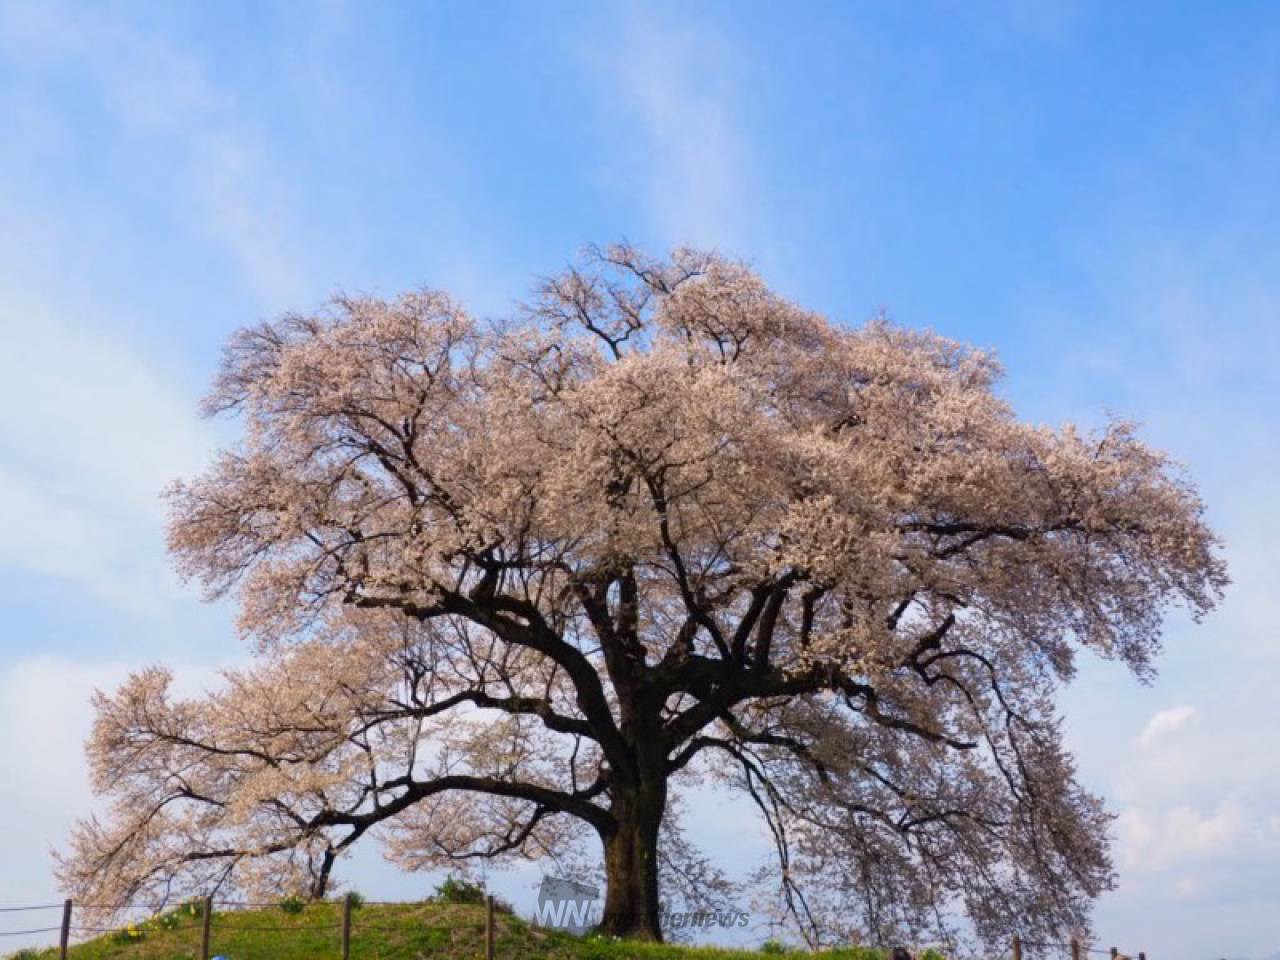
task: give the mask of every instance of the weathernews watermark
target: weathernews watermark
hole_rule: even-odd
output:
[[[597,887],[571,880],[545,877],[540,884],[535,912],[535,922],[542,926],[563,930],[583,936],[602,921],[603,906]],[[667,930],[707,930],[717,928],[746,928],[751,918],[748,912],[733,909],[717,910],[673,911],[663,903],[659,908],[661,926]]]

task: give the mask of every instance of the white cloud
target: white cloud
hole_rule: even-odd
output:
[[[96,687],[110,687],[124,677],[125,670],[115,663],[83,664],[61,659],[45,658],[16,663],[0,673],[0,805],[8,822],[19,826],[7,832],[4,870],[0,871],[0,904],[21,906],[56,903],[61,899],[51,871],[51,852],[65,842],[72,820],[90,812],[91,796],[82,746],[92,722],[89,696]],[[43,928],[58,923],[58,913],[34,912],[23,916],[31,922],[22,929]],[[5,950],[48,944],[48,936],[24,938],[5,937]]]
[[[190,475],[208,461],[212,440],[194,412],[195,398],[179,388],[136,351],[87,323],[69,323],[46,308],[0,288],[0,324],[6,349],[0,355],[0,568],[68,579],[89,586],[98,596],[133,612],[151,611],[178,593],[164,553],[163,487],[178,476]]]
[[[638,127],[642,135],[637,154],[627,158],[637,165],[622,176],[624,184],[644,183],[658,226],[671,241],[732,248],[740,246],[746,200],[743,169],[745,152],[735,118],[734,58],[722,34],[682,12],[678,18],[666,17],[648,8],[632,7],[623,18],[618,40],[592,52],[596,67],[609,78],[605,95],[624,104],[624,129]]]
[[[1159,740],[1167,738],[1193,724],[1198,718],[1198,711],[1193,707],[1184,705],[1160,711],[1154,715],[1146,725],[1138,738],[1138,744],[1145,749],[1150,747]]]
[[[144,23],[89,7],[50,3],[0,4],[0,51],[17,79],[6,98],[29,114],[49,117],[42,136],[8,142],[2,159],[20,173],[0,186],[0,211],[16,228],[0,238],[0,254],[12,266],[0,288],[0,569],[69,580],[86,586],[119,609],[150,614],[178,594],[164,551],[163,486],[206,465],[213,446],[209,428],[195,416],[196,392],[163,365],[122,337],[128,304],[110,303],[111,278],[66,271],[59,252],[80,235],[82,211],[25,194],[21,171],[39,168],[43,156],[80,149],[76,127],[48,105],[43,92],[60,81],[82,84],[138,156],[148,157],[147,173],[170,190],[172,214],[229,260],[266,310],[304,299],[299,246],[291,232],[285,192],[260,139],[232,98],[212,82],[201,59]]]
[[[119,684],[128,673],[124,665],[112,662],[80,663],[52,656],[19,661],[0,674],[0,754],[3,758],[6,810],[21,809],[28,813],[44,811],[50,815],[50,823],[35,829],[42,842],[51,843],[71,818],[87,811],[89,795],[83,747],[92,719],[90,697],[95,689],[109,689]]]
[[[1197,876],[1184,876],[1175,881],[1171,889],[1171,893],[1174,898],[1180,900],[1193,900],[1203,895],[1205,888],[1204,878]]]
[[[96,689],[112,689],[126,677],[129,668],[115,661],[82,662],[59,657],[37,657],[16,662],[0,672],[0,808],[9,823],[19,825],[5,834],[4,870],[0,871],[0,904],[21,905],[57,902],[60,897],[51,874],[51,851],[64,844],[73,821],[88,814],[94,805],[82,748],[92,725],[91,693]],[[175,695],[190,696],[219,683],[219,672],[211,666],[189,665],[175,669]],[[33,914],[33,927],[56,924],[58,917]],[[24,943],[6,939],[5,949],[16,949]],[[47,938],[35,937],[30,943],[47,943]]]
[[[0,6],[0,49],[30,70],[71,70],[89,74],[91,85],[116,123],[135,137],[171,148],[179,159],[179,214],[223,250],[255,295],[274,308],[303,301],[312,287],[302,279],[303,245],[289,228],[289,179],[274,170],[262,137],[245,122],[241,106],[209,80],[202,60],[158,34],[131,25],[125,16],[115,16],[91,6],[70,6],[53,2]]]
[[[1161,872],[1173,865],[1225,856],[1237,851],[1243,842],[1264,839],[1268,831],[1264,821],[1255,820],[1254,813],[1239,798],[1227,797],[1205,811],[1181,804],[1165,810],[1126,809],[1117,819],[1118,859],[1123,867],[1144,872]]]
[[[1173,957],[1271,954],[1276,948],[1270,891],[1280,852],[1280,754],[1274,742],[1280,711],[1270,683],[1280,665],[1280,594],[1275,589],[1271,545],[1280,533],[1271,480],[1280,464],[1274,419],[1280,300],[1271,253],[1256,239],[1267,235],[1266,206],[1256,205],[1257,179],[1240,175],[1251,166],[1215,142],[1212,162],[1230,165],[1230,184],[1204,191],[1233,214],[1189,227],[1177,212],[1118,190],[1116,207],[1075,237],[1081,276],[1051,296],[1063,317],[1084,310],[1100,321],[1087,327],[1064,323],[1059,376],[1044,377],[1028,395],[1048,419],[1091,417],[1099,394],[1144,424],[1144,437],[1186,463],[1202,490],[1213,526],[1223,535],[1232,582],[1221,607],[1195,627],[1175,615],[1159,665],[1161,674],[1152,689],[1110,681],[1085,666],[1089,680],[1070,693],[1068,721],[1078,732],[1073,741],[1086,780],[1121,814],[1115,826],[1119,887],[1098,904],[1100,930],[1141,931],[1147,951]],[[1238,190],[1251,194],[1239,207],[1228,199]]]

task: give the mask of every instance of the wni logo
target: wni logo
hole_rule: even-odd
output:
[[[544,877],[540,885],[535,912],[535,921],[540,925],[564,930],[582,936],[600,922],[599,892],[596,887],[566,879]]]

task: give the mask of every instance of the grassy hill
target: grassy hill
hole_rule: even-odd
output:
[[[365,905],[353,911],[352,960],[475,960],[484,956],[484,908],[462,904],[427,904]],[[497,914],[496,960],[747,960],[753,958],[788,956],[834,960],[883,960],[882,952],[861,947],[814,954],[804,951],[790,954],[777,950],[762,952],[637,943],[592,937],[578,938],[565,933],[538,928],[517,917],[503,913]],[[279,908],[215,912],[212,925],[211,953],[235,960],[336,960],[340,955],[340,907],[336,904],[313,904],[294,914]],[[180,909],[127,930],[105,934],[72,947],[71,960],[194,960],[199,957],[200,918]],[[56,950],[21,951],[22,960],[45,960],[58,956]]]

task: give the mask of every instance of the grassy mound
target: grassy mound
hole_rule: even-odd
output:
[[[425,903],[421,904],[365,905],[353,911],[351,960],[478,960],[484,953],[484,909],[475,905]],[[501,913],[496,918],[496,960],[746,960],[752,958],[788,956],[834,960],[884,960],[881,951],[858,948],[811,954],[806,951],[791,953],[775,948],[765,952],[621,941],[598,937],[578,938],[562,932],[538,928],[517,917]],[[292,913],[278,908],[214,912],[210,954],[234,960],[339,960],[341,955],[340,906],[324,902]],[[178,910],[122,931],[104,934],[70,949],[71,960],[194,960],[199,957],[201,919],[190,910]],[[56,949],[19,952],[23,960],[48,960],[58,955]]]

